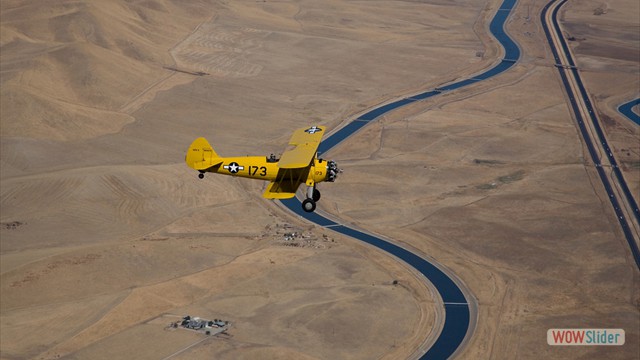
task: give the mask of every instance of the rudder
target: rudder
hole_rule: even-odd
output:
[[[193,141],[188,150],[185,159],[188,166],[196,170],[205,170],[222,163],[222,160],[214,150],[206,139],[201,137]]]

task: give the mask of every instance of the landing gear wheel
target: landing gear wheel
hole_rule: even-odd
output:
[[[204,177],[204,175],[205,174],[202,173],[198,174],[198,178],[201,179],[205,178]]]
[[[314,202],[316,202],[320,200],[321,195],[319,191],[320,190],[318,190],[314,188],[313,190],[313,194],[312,198]]]
[[[312,212],[316,209],[316,205],[314,200],[312,199],[305,199],[302,203],[302,207],[305,212]]]

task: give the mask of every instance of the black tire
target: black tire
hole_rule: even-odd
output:
[[[314,201],[311,199],[305,199],[302,203],[302,207],[305,212],[309,212],[309,213],[313,212],[316,208],[316,206],[315,201]]]
[[[205,174],[202,173],[198,174],[198,178],[201,179],[205,178],[204,177],[204,175]]]
[[[316,202],[320,200],[321,196],[320,191],[314,188],[313,190],[313,194],[312,198],[314,202]]]

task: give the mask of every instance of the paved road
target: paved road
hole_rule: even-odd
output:
[[[640,213],[638,205],[629,188],[604,134],[600,121],[580,76],[580,72],[575,63],[560,26],[557,20],[557,14],[561,6],[565,4],[567,0],[552,0],[543,9],[541,13],[541,21],[555,60],[555,65],[559,72],[581,135],[610,201],[638,268],[640,269]]]

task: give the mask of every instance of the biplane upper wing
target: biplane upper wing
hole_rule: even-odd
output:
[[[309,128],[302,128],[295,131],[292,136],[289,142],[290,148],[283,153],[279,162],[278,165],[280,169],[294,169],[308,167],[314,158],[318,147],[326,129],[324,126],[314,126]]]

